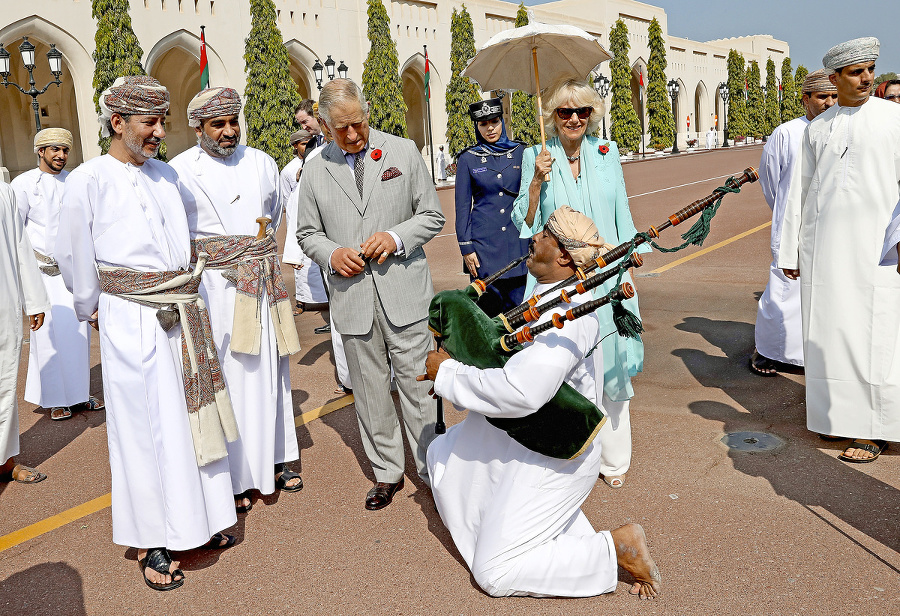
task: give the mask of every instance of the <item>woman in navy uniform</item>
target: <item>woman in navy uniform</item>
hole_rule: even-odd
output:
[[[456,215],[456,232],[466,272],[474,279],[487,277],[528,252],[529,239],[519,239],[519,231],[511,221],[513,203],[518,194],[524,145],[507,137],[502,119],[502,105],[499,97],[471,104],[468,112],[475,123],[477,143],[457,156],[457,171],[455,189]],[[480,307],[491,317],[522,303],[528,270],[523,262],[492,285],[479,301]]]

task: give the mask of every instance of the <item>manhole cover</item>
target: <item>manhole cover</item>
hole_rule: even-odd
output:
[[[634,275],[637,277],[658,277],[661,275],[658,273],[653,272],[650,272],[646,273],[635,273]]]
[[[785,443],[781,439],[771,434],[760,432],[737,432],[726,434],[720,441],[731,449],[742,451],[756,452],[761,451],[770,451],[778,448]]]

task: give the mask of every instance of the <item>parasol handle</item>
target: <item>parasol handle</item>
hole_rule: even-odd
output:
[[[542,97],[539,77],[539,73],[537,55],[537,48],[533,46],[532,50],[534,74],[535,78],[538,116],[538,122],[540,130],[542,150],[546,150],[546,141],[545,130],[543,122],[543,114]],[[544,178],[544,182],[549,181],[550,177],[548,173]]]
[[[259,225],[259,230],[255,239],[260,240],[265,239],[266,235],[266,227],[271,220],[267,217],[260,217],[255,220]]]

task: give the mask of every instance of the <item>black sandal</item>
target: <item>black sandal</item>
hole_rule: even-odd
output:
[[[246,499],[250,502],[246,505],[235,505],[236,513],[245,513],[250,511],[253,508],[252,499],[250,496],[250,490],[234,495],[235,501]]]
[[[870,439],[856,439],[837,457],[841,460],[852,463],[867,463],[874,462],[888,446],[887,442],[883,440],[870,440],[870,442],[862,442]],[[851,448],[860,449],[869,453],[874,455],[868,458],[854,458],[846,455],[846,450]]]
[[[280,473],[275,480],[275,485],[277,489],[287,492],[296,492],[303,489],[303,484],[301,476],[297,473],[290,470],[283,463],[276,466],[276,474]],[[288,486],[288,482],[294,479],[299,479],[298,483],[292,486]]]
[[[139,567],[146,585],[152,589],[159,591],[168,591],[182,586],[184,582],[184,573],[180,568],[170,572],[172,561],[171,557],[165,548],[152,548],[147,551],[146,557],[138,561]],[[156,583],[149,580],[146,575],[145,571],[148,567],[159,573],[166,575],[170,575],[173,580],[169,583]],[[176,576],[181,576],[177,579],[176,580]]]
[[[749,361],[749,366],[752,372],[760,376],[767,377],[771,377],[776,376],[778,371],[776,362],[759,354],[755,349]]]
[[[234,545],[236,541],[235,537],[221,532],[217,532],[212,536],[208,542],[201,547],[201,549],[212,550],[221,550],[226,549]]]

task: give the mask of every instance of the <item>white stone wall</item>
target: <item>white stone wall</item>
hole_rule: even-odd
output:
[[[244,41],[251,27],[249,0],[131,0],[130,18],[143,50],[143,66],[170,89],[173,97],[166,137],[171,157],[195,142],[184,118],[186,104],[199,88],[199,26],[205,25],[211,84],[244,89]],[[610,26],[620,17],[629,25],[632,67],[644,70],[649,56],[647,28],[652,17],[659,19],[668,46],[669,76],[678,79],[681,86],[677,108],[680,147],[698,134],[703,146],[706,132],[720,107],[716,87],[725,77],[725,61],[729,48],[739,49],[748,61],[757,59],[764,74],[765,60],[772,55],[780,71],[781,59],[789,53],[788,44],[764,34],[702,43],[668,35],[666,14],[662,9],[630,0],[561,0],[531,8],[539,22],[574,24],[597,36],[607,48]],[[0,38],[11,54],[12,80],[28,83],[17,48],[25,35],[37,46],[38,88],[51,79],[45,58],[49,43],[55,43],[64,56],[63,87],[54,86],[40,98],[43,126],[65,126],[77,135],[71,166],[99,154],[92,82],[95,25],[89,0],[30,0],[26,2],[5,2],[0,17]],[[432,122],[435,144],[445,143],[445,89],[450,70],[450,21],[453,8],[463,6],[458,0],[384,0],[397,46],[411,138],[424,149],[426,128],[423,86],[424,66],[423,45],[427,45],[431,62]],[[311,67],[317,57],[324,63],[329,53],[337,63],[344,61],[349,67],[349,76],[359,83],[368,49],[365,0],[275,0],[279,25],[291,59],[291,73],[302,95],[315,97],[316,87]],[[13,177],[35,165],[31,144],[35,128],[30,99],[12,88],[0,89],[0,167],[7,167]],[[465,3],[473,19],[476,47],[480,47],[494,34],[513,27],[518,5],[500,0],[472,0]],[[607,64],[599,68],[609,77]]]

